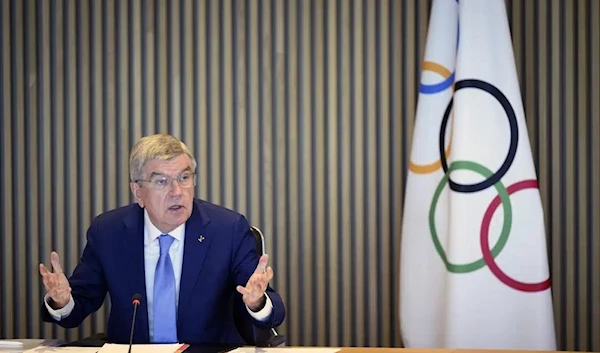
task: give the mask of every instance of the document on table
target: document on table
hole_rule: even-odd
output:
[[[25,351],[22,353],[64,353],[94,353],[98,352],[99,348],[97,347],[58,347],[44,346],[40,346]],[[3,352],[1,349],[0,353]]]
[[[105,344],[101,347],[55,347],[41,346],[24,351],[19,350],[18,352],[29,353],[127,353],[129,349],[129,345],[125,344]],[[132,346],[131,353],[181,353],[190,346],[186,344],[134,344]],[[4,353],[4,351],[0,348],[0,353]]]
[[[183,352],[190,346],[187,344],[134,344],[131,349],[131,353],[178,353]],[[116,344],[106,343],[96,352],[101,353],[127,353],[129,349],[129,345],[125,344]]]
[[[334,353],[338,352],[342,348],[334,347],[280,347],[282,348],[274,347],[242,347],[231,350],[227,353]]]

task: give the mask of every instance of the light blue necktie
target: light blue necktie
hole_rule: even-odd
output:
[[[154,334],[153,339],[155,343],[178,343],[176,319],[176,308],[175,281],[173,267],[169,253],[169,249],[174,240],[172,236],[163,234],[159,237],[160,247],[160,256],[157,264],[154,281],[153,305],[154,309],[154,315],[153,319],[154,325]]]

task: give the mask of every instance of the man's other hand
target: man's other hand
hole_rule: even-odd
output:
[[[55,252],[51,252],[51,263],[53,272],[49,271],[44,264],[41,263],[39,267],[43,280],[44,285],[47,292],[52,301],[50,305],[53,309],[57,310],[66,306],[69,302],[71,295],[71,288],[66,276],[64,275],[63,270],[60,264],[60,260],[59,255]]]

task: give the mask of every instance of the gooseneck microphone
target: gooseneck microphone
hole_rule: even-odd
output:
[[[130,336],[128,353],[131,353],[131,349],[133,338],[134,328],[137,310],[137,308],[140,304],[141,300],[141,294],[137,293],[133,295],[132,300],[132,304],[134,307],[133,315],[132,319],[131,330]]]

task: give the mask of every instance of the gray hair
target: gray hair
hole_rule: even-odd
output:
[[[150,160],[169,160],[183,154],[188,155],[192,162],[192,170],[195,170],[197,165],[196,160],[186,145],[174,136],[167,134],[156,134],[141,138],[134,146],[131,151],[129,164],[130,172],[130,179],[134,182],[144,178],[144,165]]]

